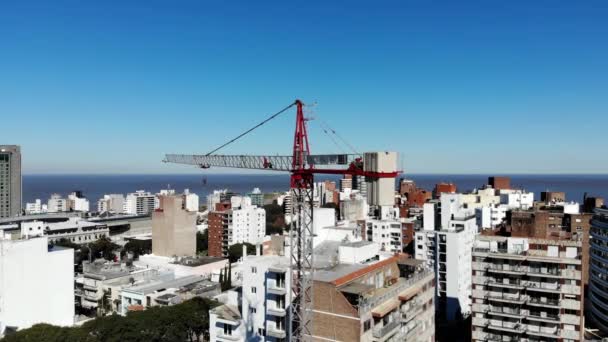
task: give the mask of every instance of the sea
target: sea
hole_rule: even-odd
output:
[[[175,189],[177,193],[187,189],[197,194],[203,199],[214,190],[226,189],[233,192],[245,194],[257,187],[264,193],[288,191],[289,187],[289,174],[218,174],[116,175],[23,175],[23,202],[33,202],[36,198],[46,202],[52,194],[58,193],[66,197],[72,191],[81,190],[94,208],[96,201],[105,194],[119,193],[124,194],[141,190],[157,193],[162,189]],[[519,188],[534,192],[538,200],[542,191],[565,191],[567,200],[582,202],[585,192],[589,196],[599,196],[608,199],[608,175],[578,175],[574,174],[562,175],[543,175],[539,174],[529,175],[510,175],[512,188]],[[429,174],[408,174],[406,178],[414,180],[419,187],[432,191],[435,184],[441,182],[455,183],[460,193],[478,188],[486,184],[490,175],[474,174],[469,175]],[[340,177],[330,176],[317,176],[316,181],[330,180],[338,181]]]

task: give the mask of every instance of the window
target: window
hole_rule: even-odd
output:
[[[363,328],[364,332],[365,332],[371,329],[371,320],[367,320],[364,322],[364,326]]]
[[[257,291],[256,287],[252,287],[251,289],[251,293],[256,294],[257,292]]]
[[[253,314],[257,313],[257,309],[253,307],[250,307],[250,313]]]
[[[258,273],[257,272],[257,267],[251,267],[251,272],[254,274]]]
[[[228,336],[232,335],[232,326],[228,324],[224,324],[224,335],[228,335]]]
[[[258,335],[262,336],[266,336],[265,333],[265,329],[261,328],[258,328]]]

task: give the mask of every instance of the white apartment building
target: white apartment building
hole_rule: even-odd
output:
[[[354,193],[348,196],[342,197],[343,193],[341,191],[340,196],[340,209],[341,219],[351,221],[356,221],[365,220],[369,212],[369,206],[365,197],[358,193]]]
[[[471,296],[471,251],[477,231],[476,219],[472,211],[464,211],[449,220],[447,229],[436,232],[436,255],[435,260],[437,280],[437,294],[439,307],[444,307],[446,319],[452,320],[461,315],[466,317],[470,314]]]
[[[386,220],[368,219],[366,222],[366,235],[367,241],[372,241],[380,245],[380,251],[394,253],[403,253],[402,226],[400,222],[395,220]]]
[[[78,197],[80,196],[75,192],[74,192],[70,194],[69,193],[67,202],[68,204],[68,210],[72,211],[85,212],[89,212],[90,208],[90,206],[89,202],[86,198],[82,197]]]
[[[477,236],[475,243],[472,268],[473,276],[472,341],[583,341],[584,329],[583,321],[582,250],[582,242],[570,240],[551,240],[531,238],[512,238],[497,236]]]
[[[125,201],[125,197],[121,194],[106,194],[102,198],[98,200],[97,207],[97,212],[100,213],[108,212],[111,213],[122,213],[124,209]]]
[[[74,324],[75,311],[74,302],[74,275],[73,271],[74,249],[55,247],[49,250],[47,237],[39,237],[30,239],[8,240],[0,240],[0,335],[4,334],[7,328],[12,330],[28,328],[37,323],[46,323],[61,326],[70,326]]]
[[[245,256],[240,266],[242,273],[242,291],[240,305],[242,312],[238,310],[239,305],[237,297],[230,298],[230,293],[223,294],[225,304],[210,311],[210,341],[273,341],[287,338],[289,298],[289,292],[291,288],[289,266],[289,258],[282,256],[260,256],[259,247],[255,256],[248,256],[245,250],[243,254]]]
[[[155,207],[155,196],[149,192],[143,190],[139,190],[134,193],[129,193],[126,197],[123,210],[124,214],[135,215],[143,215],[151,213]]]
[[[471,265],[471,251],[478,228],[474,209],[469,208],[465,200],[469,200],[473,197],[460,194],[453,194],[443,193],[439,201],[425,203],[423,207],[423,229],[415,233],[415,258],[426,262],[428,266],[434,267],[436,275],[437,284],[436,288],[439,311],[445,314],[447,320],[452,320],[461,315],[465,317],[470,314],[471,277],[469,276]],[[498,199],[488,196],[482,201],[475,199],[475,203],[491,203]]]
[[[189,189],[185,189],[183,193],[185,210],[194,212],[198,212],[199,210],[199,197],[197,194],[193,193],[190,192]]]
[[[50,198],[47,203],[47,211],[50,213],[64,212],[68,211],[68,204],[67,200],[61,197],[61,195],[57,194],[52,194]]]
[[[26,214],[40,214],[48,212],[48,208],[47,204],[42,204],[41,200],[36,198],[35,202],[31,203],[26,203],[26,207],[25,210]]]
[[[264,209],[251,204],[251,200],[249,197],[239,196],[233,196],[231,199],[231,210],[232,222],[230,228],[232,234],[229,237],[229,245],[247,242],[253,244],[262,243],[265,235],[266,227],[266,214]]]
[[[225,190],[214,190],[212,194],[207,195],[207,210],[212,211],[216,210],[215,209],[215,205],[221,202],[222,197],[224,197],[227,193],[227,189],[223,189]]]

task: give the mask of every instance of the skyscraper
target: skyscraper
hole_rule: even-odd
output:
[[[16,145],[0,145],[0,218],[19,215],[21,211],[22,195],[21,157],[20,147]]]

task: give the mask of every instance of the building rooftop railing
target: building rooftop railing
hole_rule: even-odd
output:
[[[399,278],[397,282],[387,287],[378,289],[370,297],[361,297],[358,304],[359,313],[364,313],[369,311],[378,305],[390,299],[396,298],[402,292],[429,276],[434,274],[433,270],[429,269],[425,269],[416,273],[415,273],[408,278]]]

